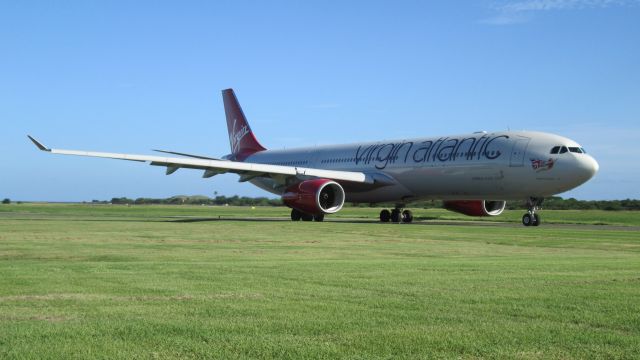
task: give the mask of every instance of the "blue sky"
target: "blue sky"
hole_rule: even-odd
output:
[[[562,196],[593,199],[639,198],[640,80],[640,0],[553,0],[479,1],[192,1],[182,2],[154,1],[0,2],[0,147],[5,159],[0,175],[0,196],[18,200],[76,201],[116,197],[166,197],[179,194],[267,195],[249,184],[239,184],[234,174],[201,179],[201,171],[182,170],[165,177],[163,168],[122,161],[59,156],[51,156],[37,151],[24,135],[32,134],[51,147],[148,154],[154,148],[213,155],[227,154],[229,148],[220,90],[233,86],[259,140],[269,148],[465,133],[480,130],[528,129],[558,133],[580,142],[600,162],[601,172],[587,184]]]

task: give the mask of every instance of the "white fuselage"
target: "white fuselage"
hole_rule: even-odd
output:
[[[598,163],[574,141],[557,135],[539,132],[508,131],[491,133],[482,132],[465,135],[410,139],[280,150],[269,150],[256,153],[247,158],[246,162],[324,169],[364,172],[381,181],[385,186],[372,186],[344,184],[347,202],[406,202],[419,199],[470,200],[519,200],[531,197],[546,197],[575,188],[590,179],[598,170]],[[254,178],[251,183],[275,194],[282,194],[283,190],[270,178]],[[573,150],[554,154],[550,153],[555,146]]]

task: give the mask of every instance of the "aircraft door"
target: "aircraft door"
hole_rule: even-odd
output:
[[[526,137],[521,137],[519,136],[514,139],[513,145],[511,150],[510,163],[510,167],[519,167],[524,166],[524,158],[526,151],[528,145],[531,139]]]

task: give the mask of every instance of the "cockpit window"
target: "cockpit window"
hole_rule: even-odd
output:
[[[568,150],[566,146],[562,146],[559,153],[562,154],[567,152]]]
[[[553,154],[558,154],[559,150],[560,150],[560,146],[556,146],[552,148],[550,153]]]
[[[586,154],[587,153],[585,149],[584,148],[580,148],[582,152],[582,153]]]
[[[578,147],[569,147],[569,151],[575,153],[583,153],[582,149]]]

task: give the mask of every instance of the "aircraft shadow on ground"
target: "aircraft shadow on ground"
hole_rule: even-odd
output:
[[[189,217],[181,217],[168,216],[159,218],[71,218],[63,217],[41,218],[36,219],[32,218],[14,218],[11,220],[30,221],[38,220],[55,221],[94,222],[132,222],[149,223],[154,222],[163,223],[189,223],[212,222],[292,222],[288,217]],[[373,218],[359,219],[336,218],[324,220],[325,223],[340,224],[360,224],[383,225],[389,226],[398,225],[420,225],[437,226],[435,225],[480,226],[498,227],[501,226],[517,226],[518,224],[494,222],[474,222],[458,221],[438,220],[435,218],[422,218],[409,224],[403,223],[383,223]]]
[[[350,219],[338,218],[325,220],[324,223],[337,224],[364,224],[384,226],[396,226],[400,225],[405,226],[451,226],[482,227],[489,228],[493,227],[508,228],[520,228],[524,227],[520,223],[504,222],[468,221],[459,221],[428,219],[422,218],[415,222],[409,224],[403,223],[383,223],[375,219]],[[201,218],[175,218],[160,220],[164,222],[177,223],[221,222],[292,222],[289,218],[284,217],[280,218],[263,218],[257,217],[253,218],[245,217],[205,217]],[[583,229],[588,228],[594,230],[610,230],[633,231],[639,231],[640,227],[608,225],[574,224],[557,224],[552,223],[543,225],[545,227],[571,229]]]
[[[517,224],[490,222],[463,222],[447,221],[432,219],[422,219],[418,222],[413,222],[409,224],[401,223],[383,223],[375,219],[330,219],[323,222],[337,224],[341,223],[354,224],[371,224],[391,226],[394,225],[428,225],[432,226],[439,225],[477,226],[508,226],[517,225]],[[230,217],[212,217],[208,218],[191,218],[171,219],[165,220],[165,222],[178,223],[216,222],[222,221],[249,222],[291,222],[291,220],[287,218],[252,218]]]

